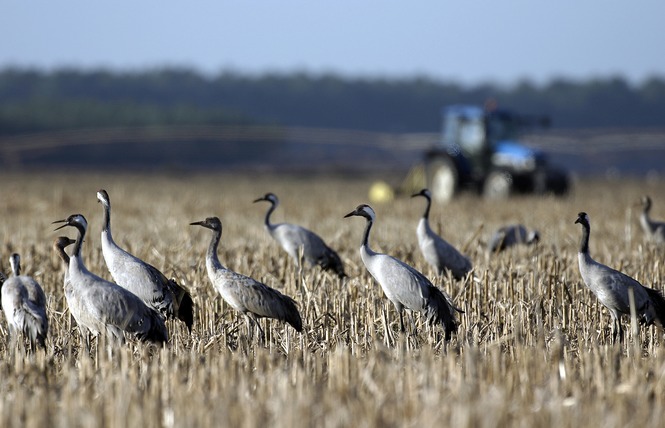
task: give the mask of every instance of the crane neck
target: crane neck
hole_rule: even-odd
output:
[[[640,222],[644,230],[645,229],[649,233],[653,233],[654,231],[654,226],[651,220],[649,215],[650,205],[646,205],[643,210],[640,216]]]
[[[110,204],[108,205],[103,204],[104,211],[103,218],[103,226],[102,233],[106,233],[108,236],[108,238],[112,240],[111,231],[111,209]]]
[[[427,197],[425,197],[426,201],[426,206],[425,210],[423,214],[423,218],[427,220],[429,220],[429,217],[431,205],[431,198]]]
[[[365,247],[368,251],[371,251],[369,247],[369,237],[370,231],[373,225],[373,221],[371,219],[367,219],[366,226],[364,231],[363,238],[361,243],[361,247]]]
[[[590,225],[585,223],[581,223],[582,225],[582,237],[581,237],[579,253],[586,254],[588,255],[589,251],[590,226]]]
[[[81,225],[77,224],[75,226],[78,232],[78,236],[75,244],[72,256],[72,258],[75,257],[79,258],[80,261],[81,257],[82,247],[86,232],[86,228]]]
[[[208,265],[220,269],[224,267],[219,260],[217,252],[220,241],[221,240],[222,232],[217,230],[213,230],[213,234],[209,245],[207,251],[206,258]]]
[[[274,202],[270,201],[271,205],[266,214],[264,222],[266,228],[269,229],[273,229],[274,226],[272,224],[270,220],[270,218],[272,214],[277,207],[278,206]]]
[[[643,213],[647,216],[651,208],[651,202],[649,198],[643,205]]]
[[[11,272],[12,270],[12,276],[16,277],[20,276],[21,272],[21,268],[20,261],[19,257],[15,254],[10,258]]]
[[[60,247],[61,246],[56,246],[56,251],[58,255],[63,261],[66,265],[69,265],[70,258],[68,254],[65,252],[64,248]]]

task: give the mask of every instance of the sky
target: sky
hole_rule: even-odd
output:
[[[15,66],[53,70],[61,67],[102,68],[125,71],[137,71],[168,66],[188,67],[209,75],[227,71],[256,74],[302,72],[315,74],[332,73],[349,77],[409,78],[419,76],[465,84],[496,83],[511,84],[526,79],[536,83],[546,83],[555,77],[579,80],[620,76],[636,84],[652,76],[665,77],[665,1],[565,0],[550,1],[410,0],[334,0],[222,0],[175,2],[148,0],[131,1],[51,0],[0,0],[0,68]]]

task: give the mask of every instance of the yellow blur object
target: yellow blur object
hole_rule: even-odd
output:
[[[378,181],[373,183],[369,191],[369,199],[371,203],[384,203],[389,202],[393,200],[395,196],[394,191],[386,182],[382,181]]]
[[[400,193],[408,195],[419,192],[420,191],[427,186],[427,182],[425,166],[422,164],[417,164],[412,167],[403,181],[399,189]]]

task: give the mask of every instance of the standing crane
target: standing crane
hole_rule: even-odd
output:
[[[9,259],[12,272],[11,276],[2,283],[0,281],[1,291],[1,303],[9,328],[11,340],[17,340],[21,334],[29,339],[32,351],[38,346],[44,349],[48,330],[48,320],[46,312],[46,297],[39,283],[29,276],[21,275],[20,256],[15,252]]]
[[[87,350],[89,346],[88,331],[95,336],[103,335],[108,337],[113,343],[124,344],[124,333],[132,335],[140,340],[155,343],[167,342],[168,335],[164,321],[158,312],[147,306],[136,295],[114,283],[107,281],[92,273],[86,268],[81,256],[82,248],[88,225],[87,221],[82,214],[73,214],[66,219],[53,222],[64,224],[54,230],[70,226],[76,228],[78,233],[73,253],[69,260],[68,267],[69,286],[71,290],[67,300],[69,308],[85,338]],[[67,297],[67,283],[65,283],[65,289]]]
[[[287,322],[298,332],[302,332],[302,320],[294,300],[274,289],[250,277],[235,272],[223,266],[219,260],[217,252],[222,233],[222,223],[218,217],[209,217],[202,221],[190,223],[190,225],[197,225],[212,230],[213,234],[206,255],[206,267],[209,278],[214,288],[228,304],[245,317],[249,335],[252,331],[251,326],[252,322],[257,326],[263,338],[265,336],[258,322],[258,318],[265,317]]]
[[[431,283],[423,274],[400,260],[388,255],[374,252],[368,245],[369,234],[376,217],[374,210],[369,205],[361,204],[353,211],[347,214],[345,218],[356,216],[364,217],[367,221],[360,249],[361,258],[367,269],[372,276],[380,285],[385,295],[393,304],[399,314],[401,331],[404,332],[403,308],[422,313],[430,324],[442,323],[445,333],[445,341],[450,340],[451,334],[457,332],[458,324],[454,311],[463,312],[451,303],[449,297]]]
[[[640,216],[640,225],[647,238],[658,244],[665,244],[665,222],[655,221],[651,219],[649,213],[652,206],[652,202],[650,196],[642,196],[641,203],[643,210]]]
[[[450,271],[454,278],[458,280],[464,277],[472,268],[472,264],[470,260],[459,252],[456,248],[438,235],[431,228],[429,222],[429,216],[431,205],[431,193],[428,189],[424,189],[417,193],[412,195],[412,197],[423,196],[427,201],[425,210],[423,215],[419,222],[416,230],[420,249],[425,259],[437,272],[440,276],[445,271]]]
[[[630,315],[630,305],[629,290],[632,290],[635,310],[642,324],[651,325],[656,320],[665,327],[665,300],[661,292],[644,286],[634,279],[618,271],[600,263],[592,259],[589,253],[590,223],[589,216],[584,212],[580,212],[575,223],[582,225],[582,236],[578,254],[579,270],[585,284],[596,296],[599,300],[611,313],[613,320],[613,342],[615,342],[617,334],[621,343],[623,339],[623,332],[620,322],[622,314]]]
[[[69,264],[70,258],[65,249],[77,241],[66,236],[60,236],[53,241],[53,248],[55,252],[63,262],[64,267],[63,284],[63,288],[67,305],[76,322],[80,333],[80,337],[84,339],[86,350],[90,351],[89,331],[79,320],[80,314],[83,310],[80,306],[80,296],[79,289],[72,286],[69,276]]]
[[[131,254],[118,246],[113,239],[110,226],[111,205],[108,193],[104,189],[97,191],[97,198],[104,208],[104,222],[101,235],[102,251],[108,269],[114,281],[119,285],[141,298],[145,304],[151,307],[167,318],[177,318],[184,322],[190,332],[193,324],[193,301],[190,293],[173,279],[168,279],[156,268]]]
[[[277,196],[272,193],[267,193],[262,197],[254,200],[254,203],[261,201],[269,201],[271,205],[267,212],[265,219],[265,228],[271,236],[289,255],[298,265],[299,261],[299,251],[302,251],[305,262],[310,266],[319,265],[325,270],[329,270],[333,271],[341,278],[346,277],[343,264],[337,253],[333,250],[317,235],[313,232],[298,225],[286,223],[274,224],[270,222],[270,216],[277,207],[279,203]]]

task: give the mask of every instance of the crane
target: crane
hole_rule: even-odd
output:
[[[642,324],[650,325],[656,320],[665,327],[665,300],[661,292],[644,286],[634,279],[623,273],[600,263],[591,258],[589,251],[590,221],[588,214],[580,211],[575,223],[582,225],[582,236],[578,253],[579,270],[585,284],[611,313],[613,320],[613,343],[619,335],[619,341],[623,342],[623,332],[620,322],[622,314],[630,315],[630,303],[629,290],[632,290],[635,310]]]
[[[375,252],[369,247],[368,241],[371,228],[376,218],[375,212],[369,205],[361,204],[353,211],[347,214],[345,218],[356,216],[364,217],[367,222],[360,249],[361,258],[367,269],[372,276],[380,285],[387,298],[392,302],[400,316],[400,331],[405,332],[402,312],[404,308],[422,313],[430,324],[441,323],[444,329],[446,342],[451,339],[451,334],[457,332],[458,324],[455,315],[455,311],[462,312],[451,303],[449,297],[431,283],[423,274],[400,260],[388,255]]]
[[[209,229],[213,232],[212,237],[206,253],[206,267],[209,278],[214,288],[231,307],[245,317],[248,331],[251,335],[251,322],[256,325],[264,338],[264,333],[258,322],[258,318],[265,317],[287,322],[298,332],[302,332],[302,323],[301,316],[293,299],[266,285],[250,277],[235,272],[223,266],[219,260],[217,252],[222,233],[222,223],[218,217],[209,217],[202,221],[190,223],[190,225],[197,225]]]
[[[12,274],[1,285],[1,304],[9,327],[10,337],[15,341],[21,333],[30,340],[31,350],[35,350],[37,346],[44,349],[48,330],[48,320],[46,310],[46,297],[39,283],[31,277],[26,275],[21,275],[20,256],[15,252],[9,258]]]
[[[97,198],[104,208],[104,221],[101,235],[102,251],[108,269],[115,283],[135,294],[147,305],[151,307],[167,318],[176,318],[184,322],[190,332],[193,324],[193,301],[190,293],[173,279],[167,279],[165,275],[156,268],[131,254],[117,245],[112,237],[110,220],[111,214],[111,205],[110,198],[106,190],[102,189],[97,192]]]
[[[273,239],[278,242],[283,249],[287,252],[296,263],[299,263],[299,251],[302,251],[303,257],[306,263],[310,266],[319,265],[325,270],[329,270],[333,271],[341,278],[346,277],[343,264],[338,254],[333,250],[315,233],[301,226],[288,223],[273,224],[270,220],[270,216],[279,204],[279,200],[275,194],[271,193],[267,193],[262,197],[254,200],[254,203],[262,201],[268,201],[271,205],[267,212],[265,219],[265,227]]]

